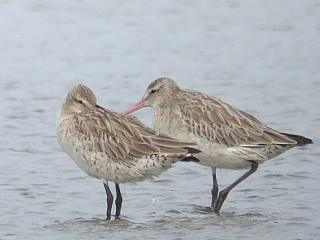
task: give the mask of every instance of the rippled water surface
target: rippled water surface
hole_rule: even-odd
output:
[[[319,145],[320,105],[320,2],[316,0],[296,1],[231,0],[219,1],[102,1],[0,0],[0,107],[1,111],[0,120],[0,239],[237,239],[320,239],[319,189],[320,155]],[[74,83],[84,82],[96,92],[100,104],[117,111],[140,99],[148,83],[159,76],[168,76],[174,79],[183,87],[195,89],[217,96],[256,116],[274,128],[307,136],[313,139],[315,143],[309,146],[293,149],[261,166],[256,173],[238,186],[229,196],[219,217],[206,211],[210,201],[211,178],[210,169],[191,163],[180,163],[154,180],[132,185],[121,184],[124,201],[121,221],[105,222],[105,196],[102,184],[98,180],[85,176],[58,146],[55,135],[56,113],[66,93]],[[242,171],[218,170],[218,179],[222,188],[241,175]],[[150,126],[152,110],[145,109],[135,114]]]

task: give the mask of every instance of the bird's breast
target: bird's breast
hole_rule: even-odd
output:
[[[153,125],[154,129],[157,131],[170,136],[176,133],[177,132],[185,132],[185,128],[182,124],[180,116],[174,111],[170,110],[159,110],[154,112]]]

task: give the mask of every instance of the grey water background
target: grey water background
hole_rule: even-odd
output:
[[[320,136],[320,2],[316,0],[278,0],[170,1],[101,1],[0,0],[0,120],[0,239],[233,239],[320,239],[319,189],[320,155],[319,144]],[[225,203],[220,216],[199,210],[210,204],[211,170],[193,163],[180,163],[154,180],[121,185],[124,199],[121,221],[105,222],[105,195],[101,182],[86,176],[58,146],[55,135],[56,114],[67,92],[75,83],[83,82],[93,89],[101,105],[119,112],[128,105],[140,99],[147,85],[159,76],[167,76],[176,80],[181,86],[199,90],[218,97],[256,116],[272,127],[280,130],[304,135],[313,139],[315,144],[293,149],[261,166],[258,171],[235,189]],[[218,170],[218,179],[221,189],[241,175],[244,171]],[[146,109],[135,114],[146,124],[151,125],[152,110]]]

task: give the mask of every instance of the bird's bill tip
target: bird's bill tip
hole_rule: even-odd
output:
[[[133,105],[128,107],[126,110],[122,111],[122,114],[126,115],[136,111],[140,109],[145,107],[145,106],[143,101],[139,101],[139,102]]]

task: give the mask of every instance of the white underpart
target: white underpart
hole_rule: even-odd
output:
[[[235,169],[243,169],[250,168],[251,164],[251,161],[255,161],[260,164],[267,160],[272,158],[290,148],[289,146],[269,145],[265,146],[257,145],[229,147],[225,145],[216,143],[210,141],[204,136],[200,137],[189,131],[181,124],[181,120],[172,118],[171,114],[164,112],[158,114],[156,110],[153,120],[153,126],[155,130],[168,135],[181,141],[189,141],[197,143],[197,147],[201,152],[201,153],[193,155],[200,160],[200,164],[216,168]]]
[[[69,127],[72,123],[70,118],[64,116],[62,117],[58,116],[58,130],[57,134],[59,143],[65,152],[70,156],[80,169],[81,169],[90,176],[107,181],[111,181],[119,183],[140,181],[160,175],[164,171],[172,166],[179,158],[175,156],[170,157],[165,155],[159,156],[152,155],[132,161],[110,159],[107,154],[94,149],[90,141],[78,140],[80,139],[76,132],[72,132]]]

